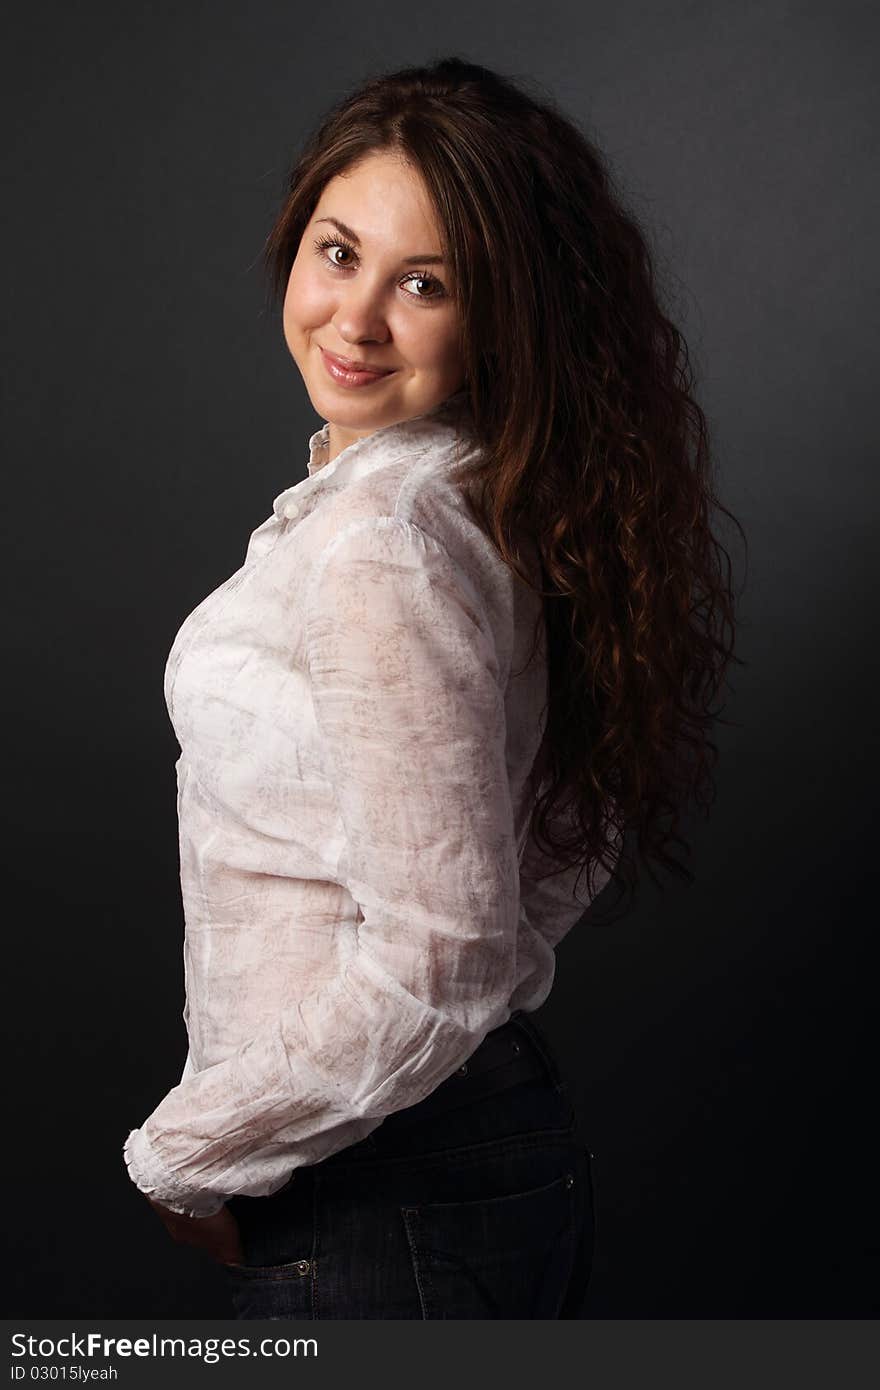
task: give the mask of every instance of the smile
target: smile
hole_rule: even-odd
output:
[[[339,384],[346,387],[360,387],[367,386],[384,379],[393,374],[394,369],[376,370],[365,370],[348,366],[343,360],[321,348],[322,359],[326,370],[332,379]]]

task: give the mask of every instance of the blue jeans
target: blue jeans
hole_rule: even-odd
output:
[[[575,1116],[568,1091],[542,1033],[526,1014],[518,1010],[505,1025],[489,1033],[470,1060],[417,1105],[391,1115],[364,1140],[315,1165],[298,1169],[288,1186],[266,1198],[233,1197],[227,1203],[241,1225],[245,1263],[226,1267],[234,1314],[240,1319],[551,1319],[580,1317],[592,1263],[594,1230],[591,1154],[575,1135]]]

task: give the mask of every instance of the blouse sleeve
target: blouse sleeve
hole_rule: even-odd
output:
[[[126,1159],[137,1186],[176,1209],[207,1215],[232,1194],[262,1195],[280,1188],[298,1165],[316,1162],[345,1145],[336,1130],[351,1120],[374,1122],[420,1101],[467,1059],[488,1031],[505,1020],[516,979],[519,873],[507,770],[503,683],[486,605],[470,577],[440,543],[398,517],[353,522],[330,542],[316,564],[305,600],[308,661],[314,710],[344,836],[338,872],[359,908],[356,946],[337,977],[289,1006],[227,1060],[182,1079],[126,1144]]]
[[[617,820],[605,822],[612,829],[611,868],[596,859],[589,862],[587,872],[583,872],[580,864],[560,868],[539,846],[531,829],[527,838],[520,866],[520,930],[539,930],[543,941],[554,949],[581,920],[593,902],[610,880],[613,866],[620,856],[623,843],[622,828]]]

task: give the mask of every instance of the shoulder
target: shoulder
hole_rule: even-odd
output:
[[[404,586],[422,571],[471,597],[488,615],[492,626],[500,632],[510,625],[518,580],[472,514],[463,488],[457,477],[460,467],[479,461],[479,448],[466,424],[462,426],[458,417],[454,424],[443,418],[424,426],[406,443],[413,445],[383,466],[347,484],[326,507],[313,555],[309,591],[313,597],[333,574],[346,576],[348,583],[375,582],[384,568],[386,583]]]
[[[458,574],[458,566],[443,540],[404,515],[394,512],[370,512],[347,520],[326,542],[312,564],[306,606],[330,602],[341,587],[360,589],[370,586],[403,592],[442,576],[447,581],[468,582],[467,569]]]
[[[332,632],[334,642],[373,640],[388,641],[388,632],[409,632],[416,643],[428,641],[438,662],[442,650],[454,651],[456,663],[477,658],[502,686],[506,683],[515,637],[516,603],[511,572],[498,557],[489,558],[488,545],[474,525],[436,528],[437,514],[430,506],[427,514],[416,508],[420,521],[398,513],[363,517],[351,521],[324,546],[311,571],[306,592],[305,621],[310,643],[325,641]]]

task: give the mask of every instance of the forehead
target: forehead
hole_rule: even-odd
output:
[[[325,186],[314,211],[313,219],[334,215],[355,230],[363,241],[379,244],[419,235],[439,241],[439,229],[426,187],[417,170],[399,156],[386,152],[374,152],[330,180]],[[426,241],[423,249],[430,249]]]

